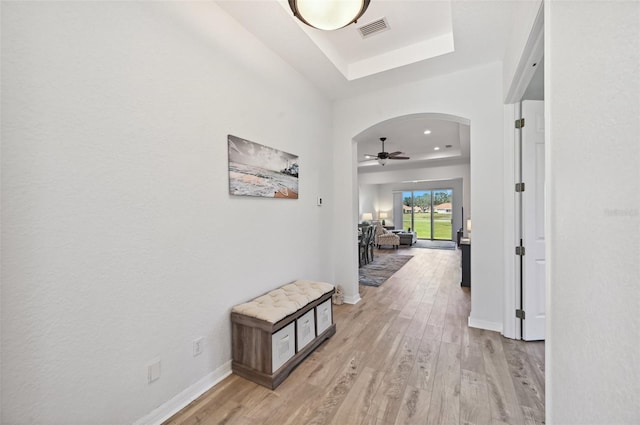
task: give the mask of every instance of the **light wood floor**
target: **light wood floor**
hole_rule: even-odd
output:
[[[460,287],[460,251],[402,248],[398,250],[379,250],[376,255],[415,255],[406,265],[379,288],[360,286],[362,301],[356,305],[333,306],[337,333],[314,352],[274,392],[233,374],[169,420],[165,425],[262,424],[285,425],[334,424],[338,425],[453,424],[544,424],[544,342],[528,343],[506,339],[497,333],[470,328],[466,325],[470,309],[470,291]]]

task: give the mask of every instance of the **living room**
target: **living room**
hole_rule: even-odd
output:
[[[426,113],[399,117],[379,123],[359,134],[355,139],[358,151],[358,183],[359,217],[372,212],[376,220],[381,219],[383,214],[389,228],[407,231],[412,227],[417,239],[434,239],[456,240],[458,231],[466,220],[462,216],[470,217],[470,161],[470,128],[467,121],[443,114],[430,114]],[[451,204],[450,216],[446,231],[432,232],[432,224],[413,225],[425,221],[432,221],[433,217],[416,217],[406,212],[415,211],[413,201],[405,198],[425,195],[429,205],[421,205],[420,210],[428,211],[440,202],[447,202]],[[379,135],[386,135],[387,151],[399,151],[405,159],[397,160],[390,159],[383,165],[371,158],[371,151],[377,152]],[[443,190],[449,195],[439,202],[437,193]],[[431,205],[431,197],[436,204]]]

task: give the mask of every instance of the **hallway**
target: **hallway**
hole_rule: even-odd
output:
[[[404,424],[544,424],[544,342],[527,343],[506,339],[497,333],[470,328],[466,325],[470,307],[470,289],[460,287],[460,251],[408,248],[396,250],[377,250],[376,255],[414,255],[408,263],[380,287],[360,286],[362,301],[356,305],[333,306],[337,333],[314,352],[274,392],[233,375],[230,376],[167,422],[166,425],[224,424],[290,424],[381,425]]]

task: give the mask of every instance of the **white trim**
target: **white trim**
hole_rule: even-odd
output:
[[[545,225],[546,255],[548,260],[546,266],[546,305],[545,354],[544,359],[545,363],[544,372],[545,380],[545,418],[550,419],[556,417],[554,408],[555,396],[555,386],[551,379],[552,367],[556,365],[552,357],[552,347],[554,340],[551,329],[552,317],[551,301],[552,297],[551,284],[553,280],[552,273],[554,244],[552,243],[555,224],[560,220],[553,220],[551,212],[555,208],[551,190],[545,190]],[[545,181],[548,187],[555,181],[554,172],[559,169],[555,164],[551,149],[555,146],[555,141],[551,133],[551,119],[552,115],[551,104],[552,97],[551,88],[553,84],[551,70],[552,61],[550,52],[552,31],[551,20],[551,6],[550,2],[544,10],[544,34],[545,54],[548,59],[544,65],[544,93],[545,105],[544,110],[545,132]]]
[[[209,374],[148,414],[136,421],[133,425],[159,425],[177,413],[204,393],[227,377],[232,373],[230,360]]]
[[[516,225],[515,214],[517,210],[514,185],[516,181],[515,146],[516,141],[515,136],[514,122],[520,115],[520,104],[505,104],[504,167],[504,232],[505,257],[504,280],[503,328],[502,333],[504,337],[516,339],[520,329],[516,324],[515,312],[516,306],[517,279],[514,249],[516,245]]]
[[[481,320],[474,319],[470,316],[468,319],[468,326],[474,328],[482,329],[486,330],[499,332],[502,333],[503,328],[503,324],[498,322],[492,322]]]
[[[506,104],[519,102],[522,98],[529,84],[532,79],[536,69],[533,65],[539,63],[544,54],[544,2],[540,2],[540,6],[532,28],[516,69],[514,77],[512,81],[505,99]]]
[[[344,301],[345,303],[350,304],[356,304],[361,301],[361,299],[359,293],[352,297],[345,296]]]

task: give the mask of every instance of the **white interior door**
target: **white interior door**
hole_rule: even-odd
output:
[[[525,254],[523,258],[523,309],[526,315],[523,321],[522,336],[523,340],[545,340],[545,315],[546,296],[545,283],[546,278],[545,269],[546,265],[544,221],[545,206],[544,201],[545,179],[544,101],[522,101],[522,117],[526,120],[522,131],[522,180],[525,184],[525,190],[522,194],[522,231]]]

